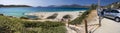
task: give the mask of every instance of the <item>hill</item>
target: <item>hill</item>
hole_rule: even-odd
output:
[[[71,4],[73,5],[62,5],[56,6],[58,5],[51,5],[46,7],[59,7],[62,8],[60,7],[65,8],[89,8],[90,6],[81,5],[75,4]],[[41,7],[43,6],[39,6],[37,7]]]
[[[118,2],[117,2],[110,4],[104,7],[109,8],[120,8],[120,1]]]
[[[1,3],[0,7],[31,7],[33,6],[23,5],[2,5]]]

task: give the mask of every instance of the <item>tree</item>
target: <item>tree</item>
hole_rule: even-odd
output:
[[[94,4],[92,4],[90,8],[92,9],[96,9],[98,5]]]

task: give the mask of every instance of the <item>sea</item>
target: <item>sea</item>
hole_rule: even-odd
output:
[[[19,17],[26,16],[25,13],[38,12],[69,12],[73,11],[71,12],[77,11],[81,11],[89,9],[87,8],[65,8],[53,7],[7,7],[5,8],[0,8],[0,14],[4,14],[6,16],[10,16]]]

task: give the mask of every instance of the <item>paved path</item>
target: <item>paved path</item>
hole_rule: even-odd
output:
[[[102,20],[102,26],[97,29],[94,33],[120,33],[120,22],[116,22],[112,20],[105,18],[103,19]]]

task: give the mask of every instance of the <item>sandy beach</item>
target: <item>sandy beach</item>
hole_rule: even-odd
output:
[[[82,11],[77,11],[65,12],[37,12],[27,13],[24,15],[29,15],[38,16],[38,18],[46,19],[48,17],[56,13],[58,14],[56,18],[53,20],[59,20],[63,18],[63,16],[68,15],[69,15],[73,18],[70,19],[73,20],[84,12],[86,10]]]

